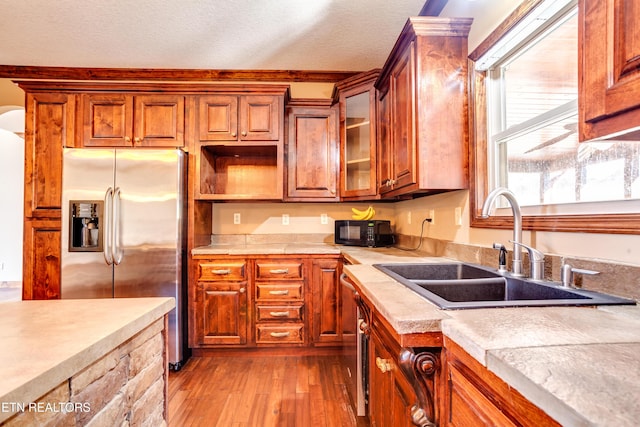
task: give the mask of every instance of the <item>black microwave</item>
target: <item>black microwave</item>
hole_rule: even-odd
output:
[[[334,240],[336,244],[359,246],[377,247],[390,246],[394,244],[395,240],[391,228],[390,221],[386,220],[335,220],[335,231]]]

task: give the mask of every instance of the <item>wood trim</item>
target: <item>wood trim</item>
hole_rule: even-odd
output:
[[[487,218],[480,218],[483,203],[488,193],[487,144],[486,88],[485,84],[486,72],[475,71],[474,60],[480,57],[516,23],[541,2],[538,0],[524,1],[469,57],[469,139],[469,166],[470,178],[469,189],[470,226],[479,228],[508,229],[513,228],[513,219],[510,215],[506,217],[494,216]],[[573,232],[613,234],[640,234],[640,213],[621,214],[550,215],[523,216],[523,229],[534,231]]]
[[[44,67],[40,66],[0,65],[0,78],[19,79],[52,80],[114,80],[137,81],[275,81],[298,82],[324,82],[331,83],[340,81],[360,73],[360,71],[326,71],[304,70],[233,70],[189,69],[107,68]]]
[[[484,41],[479,44],[469,56],[473,61],[477,61],[482,56],[513,28],[517,24],[528,14],[534,9],[541,4],[545,0],[524,0],[503,22],[494,29]]]

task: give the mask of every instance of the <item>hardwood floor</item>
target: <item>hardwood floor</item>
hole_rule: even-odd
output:
[[[289,356],[258,355],[247,357],[220,356],[191,358],[179,372],[169,372],[169,427],[202,426],[246,427],[250,426],[333,427],[361,427],[370,425],[365,418],[355,416],[347,388],[348,377],[340,361],[340,356]]]

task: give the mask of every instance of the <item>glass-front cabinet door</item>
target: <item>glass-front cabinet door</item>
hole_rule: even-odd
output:
[[[355,76],[336,85],[336,90],[340,104],[340,128],[341,152],[340,189],[342,199],[374,199],[377,192],[376,160],[375,91],[373,85],[379,73],[379,69]]]

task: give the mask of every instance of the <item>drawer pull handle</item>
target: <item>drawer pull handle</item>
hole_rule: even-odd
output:
[[[290,335],[290,331],[285,331],[287,332],[271,332],[270,335],[275,338],[282,338],[287,337]]]
[[[229,269],[212,269],[211,272],[212,274],[221,275],[226,275],[231,273],[231,270]]]
[[[287,274],[289,273],[289,269],[287,268],[283,269],[272,269],[268,271],[272,274]]]
[[[383,359],[379,357],[376,357],[376,365],[381,372],[384,373],[388,372],[392,370],[392,366],[391,362],[387,359]]]
[[[268,293],[271,295],[287,295],[289,294],[289,290],[273,290]]]
[[[287,311],[283,311],[277,312],[273,311],[268,314],[273,317],[287,317],[289,316],[289,312]]]

